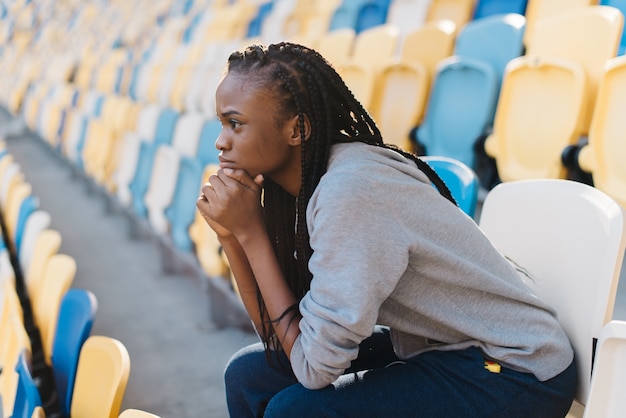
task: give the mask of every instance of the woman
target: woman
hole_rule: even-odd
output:
[[[458,209],[445,186],[429,167],[415,156],[383,143],[378,127],[332,67],[317,52],[300,45],[281,43],[267,47],[253,46],[229,56],[227,71],[216,92],[217,115],[224,126],[215,146],[220,150],[220,170],[204,185],[197,205],[209,225],[214,229],[227,256],[243,302],[263,341],[243,349],[230,360],[225,373],[227,403],[231,416],[302,417],[366,416],[421,417],[564,417],[569,410],[577,383],[571,345],[550,309],[523,284],[518,272],[490,243],[473,221]]]

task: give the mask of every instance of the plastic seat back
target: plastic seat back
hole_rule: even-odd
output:
[[[378,98],[375,104],[373,114],[385,142],[391,143],[410,151],[412,145],[409,140],[409,133],[412,128],[421,122],[426,104],[428,93],[429,79],[427,71],[424,66],[417,63],[412,64],[406,63],[396,63],[383,68],[377,82]]]
[[[167,234],[169,230],[169,223],[165,215],[165,209],[172,203],[174,194],[176,189],[176,180],[178,176],[180,161],[180,157],[177,151],[173,148],[167,145],[159,146],[154,157],[154,164],[148,187],[143,201],[147,211],[147,218],[154,232],[158,234]]]
[[[38,388],[31,373],[27,351],[22,351],[19,356],[15,370],[19,376],[13,409],[12,418],[31,418],[36,407],[42,407],[42,402]]]
[[[452,20],[459,29],[472,19],[476,0],[432,0],[431,4],[428,11],[427,21],[434,21],[444,19]]]
[[[357,33],[361,33],[362,31],[376,27],[385,24],[387,21],[388,12],[391,0],[371,0],[361,6],[357,15],[355,29]]]
[[[624,17],[620,11],[612,7],[604,6],[586,6],[573,9],[538,21],[533,33],[527,44],[527,55],[542,57],[555,57],[574,61],[580,63],[584,68],[587,78],[587,96],[580,122],[583,134],[587,134],[594,108],[598,85],[604,71],[604,66],[607,60],[616,56],[622,34]]]
[[[176,125],[172,141],[172,147],[182,156],[192,157],[196,155],[197,148],[200,135],[203,126],[207,118],[202,113],[196,112],[189,112],[181,115]]]
[[[58,231],[51,229],[45,229],[39,233],[35,242],[30,263],[27,269],[25,269],[25,282],[28,295],[32,306],[36,305],[41,294],[46,266],[51,257],[58,252],[62,241],[62,236]]]
[[[25,278],[28,276],[28,272],[38,236],[41,232],[49,227],[51,220],[51,216],[47,211],[41,210],[36,210],[27,218],[24,226],[21,243],[18,249],[18,260]]]
[[[471,217],[474,217],[478,201],[478,194],[480,187],[477,174],[468,166],[457,160],[445,157],[433,156],[423,156],[422,159],[429,164],[444,182],[446,184],[461,210]]]
[[[15,236],[17,229],[20,209],[24,201],[30,196],[32,196],[32,188],[31,184],[22,179],[19,179],[8,192],[6,207],[4,210],[5,223],[9,237],[13,240],[13,245],[15,242]]]
[[[473,19],[475,20],[494,15],[513,13],[523,15],[525,14],[528,0],[478,0],[474,12]]]
[[[624,15],[626,15],[626,0],[600,0],[600,5],[610,6],[616,8]],[[622,30],[622,35],[620,40],[620,44],[618,52],[618,55],[624,55],[626,52],[626,30]]]
[[[497,76],[491,66],[480,61],[454,56],[445,60],[441,63],[432,87],[423,123],[417,131],[417,139],[425,148],[426,155],[444,156],[457,159],[475,170],[476,158],[474,148],[475,144],[486,132],[489,127],[496,102]]]
[[[20,206],[17,221],[13,238],[17,256],[20,256],[21,245],[23,240],[25,227],[28,220],[32,215],[38,209],[39,205],[39,198],[34,195],[28,195],[22,202]]]
[[[398,37],[398,29],[390,25],[379,25],[379,26],[368,29],[358,34],[355,39],[354,46],[350,59],[351,62],[366,66],[376,71],[385,64],[391,61],[397,47]]]
[[[184,157],[180,159],[180,164],[173,197],[170,204],[164,212],[170,226],[169,233],[173,244],[175,248],[183,252],[187,252],[191,251],[193,245],[190,236],[189,229],[194,220],[196,210],[196,200],[202,184],[203,167],[198,159]]]
[[[622,207],[626,209],[626,166],[623,162],[623,157],[626,153],[626,141],[624,141],[624,110],[626,106],[626,57],[620,56],[608,61],[605,74],[600,84],[590,131],[588,144],[580,150],[579,163],[584,170],[592,173],[594,186],[604,191],[620,203]]]
[[[84,417],[97,418],[113,418],[118,416],[130,373],[130,359],[126,347],[118,340],[105,336],[90,336],[83,344],[79,357],[70,412],[70,416],[78,418]]]
[[[589,396],[586,401],[583,418],[593,418],[597,417],[610,418],[616,418],[621,417],[626,409],[626,399],[623,395],[626,384],[626,375],[622,372],[626,367],[626,321],[620,320],[610,320],[602,329],[598,340]]]
[[[219,152],[215,145],[220,133],[222,129],[221,123],[218,118],[213,118],[206,121],[203,125],[194,155],[199,161],[202,166],[209,164],[219,164],[218,156]]]
[[[495,158],[498,174],[502,181],[507,181],[538,178],[565,178],[567,173],[561,162],[561,153],[566,146],[576,143],[580,135],[580,126],[578,122],[583,108],[585,95],[585,74],[581,66],[574,62],[554,59],[544,60],[525,56],[513,60],[508,67],[502,87],[492,133],[485,142],[485,150],[488,155]]]
[[[425,24],[429,6],[430,4],[430,0],[393,0],[390,4],[387,19],[387,23],[396,26],[400,33],[400,38],[403,40],[406,34],[416,29],[421,27]]]
[[[97,300],[94,294],[88,290],[75,288],[67,290],[61,302],[55,333],[51,359],[54,378],[59,404],[61,411],[65,416],[69,416],[77,367],[80,351],[85,341],[90,335],[92,327],[97,311]]]
[[[457,30],[456,25],[450,20],[441,20],[427,23],[423,26],[409,32],[403,41],[400,53],[400,58],[402,62],[412,63],[416,62],[425,66],[431,79],[434,78],[438,65],[443,59],[452,56],[456,40]]]
[[[498,85],[500,85],[506,66],[511,60],[520,56],[524,52],[523,38],[525,19],[521,14],[510,14],[491,16],[471,21],[462,28],[457,37],[454,54],[460,56],[484,61],[492,66],[498,78]]]
[[[338,29],[348,28],[356,31],[357,20],[360,9],[371,0],[342,0],[341,4],[335,9],[330,22],[329,30],[332,31]]]
[[[130,185],[136,170],[142,142],[138,134],[133,132],[129,132],[124,135],[120,148],[120,155],[117,167],[113,175],[113,185],[116,197],[120,204],[126,207],[130,206],[132,202],[132,194],[130,189]]]
[[[3,340],[1,341],[0,360],[4,366],[0,383],[0,395],[2,399],[3,416],[9,417],[12,415],[19,382],[19,375],[16,366],[18,363],[20,354],[25,351],[29,353],[30,357],[31,349],[30,340],[21,317],[21,312],[12,312],[6,322],[8,326],[6,332],[3,332]]]
[[[317,49],[320,54],[331,64],[337,69],[339,69],[349,61],[356,36],[355,30],[351,28],[345,28],[343,29],[336,29],[328,32],[318,40]]]
[[[596,4],[598,0],[530,0],[527,4],[525,15],[527,19],[527,25],[525,35],[525,43],[527,44],[533,36],[537,23],[545,18],[557,15],[579,7],[585,7]]]
[[[62,299],[71,286],[74,280],[76,272],[76,263],[73,257],[65,254],[54,254],[50,258],[46,266],[43,279],[40,296],[33,308],[34,317],[39,329],[46,363],[50,366],[54,338]]]
[[[526,282],[537,296],[552,306],[575,351],[578,371],[578,385],[576,400],[584,404],[589,395],[594,345],[594,339],[599,338],[602,327],[612,318],[616,292],[626,244],[624,218],[621,207],[607,195],[594,187],[570,180],[552,179],[537,179],[502,183],[488,193],[483,204],[479,225],[498,250],[527,272],[530,277]]]
[[[125,409],[119,416],[119,418],[160,418],[160,417],[154,414],[150,413],[146,411],[135,409]]]
[[[376,78],[374,70],[368,66],[354,62],[346,65],[342,67],[339,73],[347,86],[361,103],[365,109],[370,110],[374,94],[375,80]]]

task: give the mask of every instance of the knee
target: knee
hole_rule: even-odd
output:
[[[256,347],[250,346],[241,349],[233,355],[226,365],[224,373],[224,378],[226,389],[228,390],[232,387],[240,387],[245,382],[250,379],[251,374],[258,367],[258,363],[261,355]]]
[[[323,406],[318,403],[322,399],[315,400],[317,391],[312,391],[305,388],[299,384],[295,384],[283,390],[275,395],[268,403],[265,410],[264,418],[290,418],[294,417],[303,418],[318,418],[325,415],[319,410]]]

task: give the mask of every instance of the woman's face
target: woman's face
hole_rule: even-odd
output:
[[[274,94],[254,83],[248,81],[247,77],[237,74],[228,74],[220,83],[216,92],[216,107],[217,115],[222,125],[222,130],[216,142],[216,147],[221,151],[219,155],[220,166],[245,170],[252,178],[259,174],[269,177],[292,194],[298,195],[301,179],[300,138],[297,116],[287,118],[277,114],[278,105]],[[279,126],[278,119],[284,120]]]

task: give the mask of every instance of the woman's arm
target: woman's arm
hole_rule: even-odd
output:
[[[261,329],[262,321],[269,320],[285,352],[289,356],[293,345],[299,333],[299,316],[296,310],[290,309],[298,302],[286,283],[264,225],[260,204],[260,193],[261,175],[253,180],[243,170],[218,170],[202,188],[202,194],[198,201],[198,207],[210,226],[217,232],[238,286],[242,301],[257,329]],[[257,301],[257,288],[265,304],[268,318],[261,318]]]

